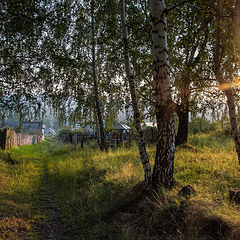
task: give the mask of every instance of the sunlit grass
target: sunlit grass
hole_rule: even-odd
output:
[[[45,221],[44,214],[38,205],[40,191],[42,187],[44,174],[48,175],[51,189],[56,200],[56,205],[60,208],[64,231],[67,235],[66,239],[109,239],[109,235],[114,239],[150,239],[161,235],[164,239],[182,239],[183,234],[191,234],[190,239],[201,239],[192,235],[200,231],[201,220],[208,216],[220,217],[233,225],[235,229],[239,228],[240,219],[238,206],[228,201],[228,191],[239,187],[240,182],[239,177],[240,171],[233,143],[231,139],[213,134],[192,135],[189,142],[196,147],[187,149],[178,148],[175,155],[175,179],[177,183],[173,190],[167,191],[160,189],[158,193],[153,196],[145,198],[141,193],[144,175],[139,157],[138,149],[135,144],[130,148],[111,149],[106,153],[87,146],[83,149],[76,146],[47,141],[37,145],[14,147],[9,153],[15,164],[11,164],[6,160],[10,155],[1,152],[0,157],[0,217],[0,239],[9,239],[5,236],[11,236],[11,239],[26,239],[30,236],[35,239],[33,226],[36,221]],[[185,201],[176,196],[181,187],[189,183],[197,192],[197,196]],[[148,148],[150,162],[154,162],[155,146]],[[171,238],[169,231],[173,226],[176,231]],[[188,227],[186,231],[182,232],[184,220]],[[19,234],[15,229],[22,229]],[[186,203],[188,207],[184,207]]]
[[[240,221],[239,211],[236,211],[237,207],[229,203],[228,191],[239,187],[240,183],[239,174],[240,176],[240,170],[235,151],[231,150],[230,152],[223,149],[218,151],[212,151],[209,147],[204,147],[203,152],[199,153],[194,153],[190,151],[179,150],[176,155],[175,168],[175,176],[177,180],[181,185],[185,185],[189,184],[197,190],[197,195],[194,199],[208,202],[207,207],[213,212],[231,221]]]
[[[8,158],[9,156],[5,154],[1,154],[0,165],[0,235],[0,239],[27,239],[28,234],[32,231],[30,222],[31,220],[32,204],[38,196],[38,189],[40,182],[40,173],[41,169],[39,166],[39,162],[32,160],[36,157],[34,149],[39,149],[35,146],[25,146],[24,148],[20,148],[14,147],[10,153],[12,159],[14,159],[15,163],[8,162]]]

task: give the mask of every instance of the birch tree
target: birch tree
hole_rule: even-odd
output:
[[[221,68],[221,64],[223,52],[223,50],[221,47],[224,40],[222,34],[222,11],[223,7],[222,4],[222,0],[217,0],[216,11],[216,23],[215,38],[216,42],[215,45],[214,66],[215,77],[219,84],[221,89],[223,90],[226,96],[229,113],[230,122],[232,131],[232,135],[234,140],[235,145],[239,163],[240,163],[240,134],[239,132],[237,120],[235,103],[233,91],[231,84],[224,77],[224,75]]]
[[[92,60],[92,75],[94,87],[94,93],[96,112],[99,130],[99,140],[100,148],[101,150],[105,150],[107,151],[106,141],[105,137],[104,126],[102,117],[102,113],[99,100],[99,93],[97,80],[96,69],[95,49],[96,45],[95,38],[95,33],[94,14],[94,0],[92,0],[91,3],[91,24],[92,42],[91,46]]]
[[[205,6],[203,1],[197,1],[185,7],[180,11],[177,9],[169,13],[168,17],[170,22],[168,42],[170,50],[169,55],[169,61],[171,62],[172,74],[174,81],[173,85],[176,90],[175,99],[177,105],[176,110],[178,117],[178,128],[176,138],[176,145],[184,144],[188,139],[188,129],[189,111],[190,113],[196,101],[202,101],[200,94],[203,89],[206,89],[210,82],[206,77],[210,71],[210,68],[208,62],[211,60],[208,53],[207,47],[206,47],[209,41],[209,32],[210,30],[208,26],[213,19],[212,15],[209,12],[209,5]]]
[[[124,54],[124,58],[126,77],[127,78],[130,90],[132,106],[133,111],[134,115],[134,123],[135,125],[138,142],[139,151],[141,160],[145,174],[145,182],[147,185],[151,184],[152,177],[151,168],[149,161],[145,143],[144,134],[141,125],[141,118],[139,109],[138,105],[138,101],[136,93],[135,82],[133,73],[131,69],[131,65],[129,55],[129,49],[128,36],[126,23],[125,16],[125,0],[120,0],[120,10],[122,31],[123,41]]]
[[[158,137],[156,149],[155,163],[153,171],[153,185],[157,185],[159,184],[166,187],[172,187],[173,183],[174,160],[175,144],[175,132],[174,109],[174,105],[172,101],[170,85],[170,70],[168,57],[167,34],[167,24],[166,11],[167,9],[164,0],[150,0],[150,10],[152,22],[152,32],[153,54],[154,79],[155,93],[155,98],[156,104],[155,108],[157,125],[158,133]]]
[[[114,26],[116,21],[115,1],[99,1],[89,0],[80,3],[76,1],[71,9],[71,16],[68,31],[60,37],[56,48],[52,52],[50,62],[54,71],[48,69],[52,73],[52,77],[50,81],[51,86],[61,81],[60,87],[52,91],[54,93],[52,98],[57,114],[61,119],[74,124],[78,123],[82,127],[87,126],[99,129],[98,140],[99,145],[102,150],[106,150],[104,127],[104,120],[106,126],[110,125],[108,121],[115,119],[118,111],[121,109],[123,100],[121,98],[123,94],[120,83],[116,80],[116,76],[119,72],[117,51],[111,45],[117,45],[119,39]],[[56,43],[55,37],[50,42]],[[49,36],[52,37],[51,30]]]
[[[235,41],[238,52],[240,55],[240,0],[236,0],[235,3],[234,14],[234,18],[235,34]]]

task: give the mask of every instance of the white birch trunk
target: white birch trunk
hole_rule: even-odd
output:
[[[144,171],[145,175],[145,181],[146,185],[152,184],[151,183],[152,178],[151,167],[146,150],[144,135],[141,125],[140,116],[140,112],[138,106],[138,102],[136,94],[134,77],[130,66],[129,49],[127,32],[127,28],[125,18],[125,0],[120,0],[121,15],[121,19],[122,31],[124,48],[124,52],[125,70],[127,79],[129,84],[132,103],[132,106],[134,114],[134,121],[138,140],[138,144],[140,156]]]
[[[170,76],[167,45],[167,20],[164,12],[166,9],[165,0],[150,0],[150,4],[152,24],[152,32],[153,54],[154,75],[156,106],[155,108],[158,132],[159,135],[157,145],[153,175],[153,185],[161,185],[165,187],[172,187],[173,183],[174,160],[175,144],[175,135],[174,112],[171,96],[170,83]]]
[[[220,83],[218,84],[223,85],[227,84],[227,82],[224,78],[221,68],[221,42],[222,38],[221,33],[221,29],[222,23],[221,25],[222,19],[222,5],[221,0],[217,0],[216,13],[216,44],[214,60],[215,68],[215,72],[216,80]],[[239,164],[240,162],[240,135],[238,127],[234,98],[234,97],[231,86],[227,89],[223,90],[226,95],[227,99],[227,103],[229,112],[230,124],[231,124],[232,134],[234,141],[238,158]]]
[[[92,52],[92,74],[94,86],[94,93],[96,112],[99,130],[100,149],[103,150],[107,151],[108,150],[106,144],[105,137],[104,126],[103,122],[101,109],[100,106],[99,95],[97,79],[96,71],[96,67],[95,62],[96,64],[95,55],[95,49],[96,45],[95,38],[95,33],[94,16],[94,1],[92,0],[91,3],[91,22],[92,40],[92,44],[91,48]]]

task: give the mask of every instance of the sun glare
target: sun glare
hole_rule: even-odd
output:
[[[238,76],[234,79],[236,80],[232,83],[224,83],[219,85],[219,90],[224,90],[222,91],[227,90],[233,87],[240,87],[240,76]]]

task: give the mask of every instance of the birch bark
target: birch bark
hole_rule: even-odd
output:
[[[95,36],[95,32],[94,13],[94,1],[91,1],[91,22],[92,42],[91,50],[92,56],[92,74],[94,86],[94,93],[96,112],[99,130],[100,149],[103,151],[103,150],[108,151],[106,144],[105,137],[104,126],[103,122],[101,109],[100,107],[99,94],[97,78],[96,71],[96,62],[95,51],[96,45]]]
[[[235,4],[234,13],[234,21],[235,29],[236,45],[237,49],[239,54],[240,54],[240,0],[236,0]]]
[[[216,32],[215,36],[216,38],[216,44],[214,60],[214,68],[216,80],[219,82],[220,86],[226,85],[228,83],[224,78],[223,73],[221,69],[221,44],[222,36],[221,38],[222,17],[222,4],[221,0],[217,0],[216,11]],[[232,134],[234,141],[238,158],[239,163],[240,165],[240,135],[238,127],[234,98],[232,88],[230,87],[228,88],[223,90],[226,95],[227,99],[227,103],[229,112],[230,124],[231,124]]]
[[[123,41],[124,55],[125,69],[126,75],[130,89],[131,98],[132,102],[132,106],[134,114],[134,122],[136,130],[138,142],[139,152],[145,175],[145,182],[147,186],[152,183],[151,182],[152,178],[151,167],[146,150],[144,135],[141,125],[140,118],[140,112],[138,106],[138,102],[136,94],[135,83],[133,74],[130,66],[129,49],[128,38],[126,22],[125,17],[125,0],[120,0],[120,9],[121,21],[122,31]]]
[[[155,98],[156,104],[155,108],[158,132],[159,136],[157,141],[155,162],[152,179],[153,185],[161,185],[168,188],[171,188],[173,184],[174,158],[175,146],[175,133],[174,110],[172,102],[170,86],[170,76],[167,45],[167,20],[165,14],[166,11],[165,0],[150,0],[150,5],[152,25],[152,33],[153,55],[154,76],[155,90]]]

